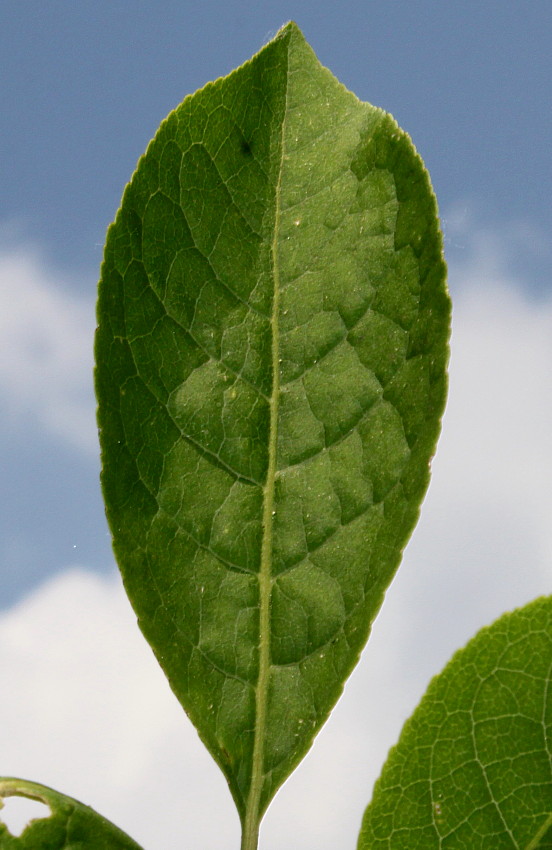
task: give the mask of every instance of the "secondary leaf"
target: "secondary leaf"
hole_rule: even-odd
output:
[[[0,850],[78,850],[138,850],[142,850],[135,842],[113,824],[87,806],[40,784],[12,778],[0,778]],[[52,813],[49,817],[33,820],[18,837],[12,836],[5,825],[1,821],[1,810],[4,798],[18,796],[36,800],[47,805]]]
[[[490,850],[511,850],[544,850],[552,847],[552,597],[546,597],[505,616],[478,633],[464,649],[458,652],[440,675],[433,680],[415,713],[406,723],[397,746],[392,749],[365,814],[357,850]]]
[[[259,819],[275,791],[310,746],[355,664],[416,519],[427,482],[445,396],[449,307],[435,201],[426,172],[408,137],[388,114],[355,98],[321,65],[292,22],[243,67],[189,97],[165,120],[138,166],[108,234],[100,290],[96,352],[104,494],[118,562],[139,622],[176,694],[227,777],[252,847]]]

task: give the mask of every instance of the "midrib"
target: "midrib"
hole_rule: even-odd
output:
[[[536,834],[526,847],[525,850],[538,850],[538,847],[542,838],[544,838],[548,831],[552,825],[552,814],[548,816],[548,817]]]
[[[272,244],[273,275],[274,285],[271,319],[272,337],[272,363],[273,379],[270,400],[270,415],[267,475],[263,493],[263,532],[259,578],[260,622],[259,672],[256,689],[256,715],[250,792],[247,799],[242,841],[242,850],[256,850],[258,841],[259,812],[264,776],[263,770],[268,688],[271,661],[270,640],[270,605],[272,578],[272,549],[274,514],[274,487],[276,470],[280,377],[279,324],[280,278],[278,246],[280,225],[280,203],[288,97],[289,63],[286,72],[286,91],[280,141],[280,157],[275,197],[274,234]]]

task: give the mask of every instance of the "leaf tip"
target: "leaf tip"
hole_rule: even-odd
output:
[[[300,28],[295,21],[291,20],[283,25],[278,31],[275,38],[282,38],[288,35],[291,37],[293,36],[298,37],[304,40],[303,34]]]

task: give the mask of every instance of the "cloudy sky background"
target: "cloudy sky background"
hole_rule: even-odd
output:
[[[187,93],[245,61],[290,17],[298,21],[322,62],[363,99],[388,109],[411,134],[429,167],[440,204],[454,305],[450,395],[431,486],[419,523],[360,664],[310,754],[280,792],[264,821],[261,850],[354,848],[361,815],[387,751],[433,675],[481,625],[552,588],[552,384],[551,82],[552,7],[547,0],[520,2],[293,2],[188,2],[3,0],[0,12],[0,186],[0,530],[0,773],[42,781],[86,802],[119,824],[148,850],[235,850],[239,845],[238,822],[224,780],[188,724],[135,625],[113,564],[98,483],[98,460],[91,375],[95,288],[105,231],[137,159],[164,116]]]

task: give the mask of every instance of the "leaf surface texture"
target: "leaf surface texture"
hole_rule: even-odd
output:
[[[441,674],[432,681],[418,708],[406,723],[397,746],[391,751],[364,817],[357,850],[512,850],[550,850],[552,846],[552,597],[544,598],[503,617],[477,634],[465,648],[456,654]]]
[[[445,396],[449,305],[435,201],[426,171],[411,142],[387,113],[360,101],[323,68],[293,22],[241,68],[185,99],[161,126],[137,168],[108,235],[100,289],[96,351],[104,494],[118,562],[139,622],[175,692],[228,779],[239,813],[260,817],[274,793],[312,743],[357,660],[416,518],[426,486]]]
[[[40,784],[12,778],[0,778],[0,819],[2,800],[13,795],[36,800],[50,807],[51,816],[31,821],[19,837],[11,835],[5,824],[0,821],[0,850],[136,850],[142,850],[135,842],[113,824],[87,806],[71,798]]]

